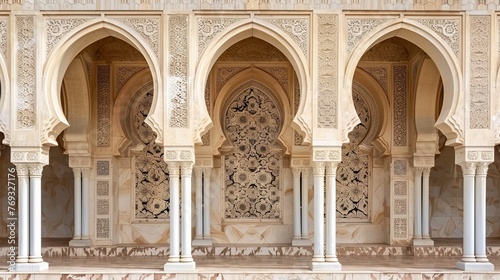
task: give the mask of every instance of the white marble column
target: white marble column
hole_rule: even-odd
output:
[[[166,266],[170,263],[179,263],[180,259],[180,214],[179,209],[180,205],[179,190],[179,183],[180,167],[179,163],[173,162],[168,162],[170,193],[170,253]]]
[[[73,240],[70,241],[69,246],[75,246],[74,244],[76,240],[81,240],[82,232],[81,233],[82,219],[82,176],[80,168],[73,168],[74,178],[74,235]]]
[[[300,194],[301,170],[297,168],[292,168],[293,182],[293,207],[294,229],[294,233],[292,243],[293,246],[298,246],[295,244],[296,240],[301,240],[301,203]]]
[[[422,202],[422,169],[417,167],[418,168],[414,168],[414,232],[413,243],[415,246],[416,239],[422,239],[421,216],[422,212],[421,208]]]
[[[301,244],[305,246],[310,246],[311,242],[309,238],[309,184],[309,180],[310,168],[303,168],[301,175],[301,188],[302,192],[301,213],[302,227],[301,225],[302,238],[303,240]]]
[[[31,164],[30,167],[30,232],[30,248],[29,263],[38,263],[43,262],[41,254],[41,214],[42,210],[41,191],[41,179],[43,168],[43,164]]]
[[[82,205],[82,214],[81,218],[82,224],[82,237],[81,246],[88,246],[92,245],[92,241],[90,238],[90,193],[91,189],[90,186],[90,182],[91,168],[82,168],[82,189],[81,193]]]
[[[203,228],[203,232],[204,244],[207,246],[212,246],[211,231],[211,225],[210,204],[210,193],[211,195],[210,188],[211,187],[210,180],[210,176],[212,168],[208,167],[203,169]]]
[[[489,263],[486,253],[486,180],[488,168],[489,163],[482,162],[477,164],[476,169],[475,194],[475,254],[476,262]]]
[[[474,225],[475,227],[474,218],[474,181],[476,165],[475,163],[466,162],[461,164],[464,179],[463,182],[463,255],[461,261],[457,262],[457,268],[467,270],[467,265],[476,262],[474,250]]]
[[[428,244],[426,245],[432,246],[433,242],[430,238],[430,223],[429,218],[430,220],[429,205],[429,187],[430,171],[430,167],[423,168],[422,187],[422,237]]]
[[[312,262],[311,269],[314,270],[318,269],[320,265],[325,263],[324,244],[324,196],[325,162],[313,162],[314,190],[314,247],[313,245],[314,252]]]
[[[193,245],[196,246],[198,241],[203,239],[203,230],[204,232],[203,223],[203,191],[202,187],[203,183],[203,173],[202,168],[196,167],[194,168],[195,186],[195,207],[196,211],[195,216],[195,237],[193,241]]]
[[[18,253],[16,261],[17,264],[22,263],[27,263],[29,254],[29,183],[29,169],[27,165],[21,164],[17,164],[16,166],[18,181],[18,238]]]
[[[191,198],[192,194],[191,188],[193,163],[189,162],[183,162],[181,163],[182,201],[182,213],[181,215],[182,219],[181,223],[182,227],[181,232],[181,257],[180,261],[186,265],[190,265],[193,267],[189,268],[195,270],[195,264],[192,257],[191,246],[192,239],[191,228],[192,210],[191,212],[192,202]]]
[[[341,270],[341,265],[338,260],[336,253],[336,171],[338,164],[337,162],[328,162],[326,165],[326,249],[325,260],[330,266],[330,270]]]

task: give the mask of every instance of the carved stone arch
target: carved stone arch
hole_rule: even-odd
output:
[[[347,135],[359,121],[356,115],[351,101],[350,103],[352,93],[351,82],[358,64],[363,54],[373,46],[391,37],[399,37],[408,41],[419,47],[430,56],[435,63],[443,80],[444,94],[442,109],[435,125],[447,138],[449,145],[459,145],[464,143],[464,127],[463,110],[464,106],[462,82],[463,77],[460,68],[460,64],[451,48],[442,38],[438,36],[429,28],[415,21],[404,19],[396,19],[381,24],[365,36],[359,43],[353,51],[347,62],[346,73],[344,77],[344,89],[342,92],[344,96],[339,97],[341,101],[349,105],[346,109],[346,120],[343,125],[343,140],[347,140]]]
[[[357,91],[365,96],[364,98],[370,108],[370,111],[375,115],[372,121],[372,125],[365,138],[368,141],[372,143],[381,155],[390,155],[390,142],[389,138],[391,132],[387,130],[388,124],[391,117],[391,112],[388,98],[384,90],[377,80],[364,70],[358,68],[355,73],[353,83],[353,92]]]
[[[438,105],[442,81],[436,66],[430,57],[423,57],[421,63],[419,72],[416,83],[415,94],[415,132],[416,134],[415,153],[420,154],[433,154],[438,153],[438,144],[439,136],[434,126],[437,114],[436,109]]]
[[[8,145],[10,144],[11,137],[10,132],[10,119],[12,114],[11,110],[10,87],[10,80],[8,74],[7,67],[3,56],[0,55],[0,110],[2,113],[0,116],[0,132],[4,133],[4,138],[1,143]]]
[[[130,27],[121,22],[105,18],[99,18],[82,24],[69,33],[55,45],[53,50],[47,60],[43,70],[44,90],[48,107],[43,116],[44,122],[44,126],[41,135],[41,144],[57,145],[56,140],[57,135],[69,125],[67,120],[62,110],[60,96],[60,90],[63,78],[70,63],[76,55],[89,45],[101,39],[111,36],[122,40],[134,47],[144,56],[151,71],[153,77],[154,91],[154,98],[151,112],[146,121],[158,135],[162,135],[162,113],[163,103],[157,92],[161,85],[161,80],[160,66],[154,51],[146,40]]]
[[[284,153],[287,154],[289,153],[293,144],[284,134],[292,133],[291,126],[292,118],[292,109],[286,93],[278,82],[271,75],[260,69],[253,67],[240,72],[227,81],[218,93],[214,106],[214,125],[211,143],[214,143],[212,147],[213,154],[219,154],[219,150],[226,139],[223,132],[222,125],[222,118],[228,101],[232,99],[231,95],[237,94],[237,89],[249,82],[254,81],[254,85],[261,87],[276,103],[280,109],[283,120],[282,128],[279,134],[278,139],[284,148]]]
[[[80,55],[72,60],[67,69],[63,79],[63,92],[65,100],[66,117],[70,125],[65,132],[64,137],[66,148],[68,153],[90,153],[91,147],[88,137],[91,123],[90,94],[89,84],[87,80],[87,73],[85,67],[85,63]]]
[[[136,99],[139,98],[149,91],[154,90],[154,84],[152,78],[150,69],[147,68],[142,70],[130,78],[123,86],[117,96],[114,107],[113,112],[112,120],[115,125],[113,127],[113,135],[112,146],[114,155],[122,155],[127,154],[127,150],[133,145],[139,143],[139,141],[131,141],[134,136],[130,129],[129,115],[130,109]],[[150,113],[152,108],[151,104]]]
[[[288,59],[292,65],[298,77],[300,88],[300,103],[298,111],[290,125],[296,130],[303,134],[305,143],[310,143],[312,135],[312,107],[305,104],[312,104],[311,89],[308,61],[300,48],[286,33],[270,23],[262,20],[254,19],[247,19],[231,25],[228,29],[214,37],[199,59],[194,78],[194,89],[193,104],[194,108],[198,113],[193,121],[195,136],[195,143],[201,143],[201,137],[213,124],[205,104],[204,91],[208,76],[210,71],[220,55],[231,46],[239,41],[253,36],[263,40],[271,44],[281,51]]]

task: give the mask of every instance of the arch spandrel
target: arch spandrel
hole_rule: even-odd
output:
[[[45,125],[42,129],[41,134],[41,144],[57,145],[55,139],[69,124],[61,107],[60,90],[65,73],[74,57],[87,46],[99,40],[109,36],[115,37],[124,41],[137,49],[145,58],[153,76],[154,90],[154,97],[151,111],[146,121],[159,136],[164,134],[162,133],[163,113],[163,100],[159,93],[161,86],[160,65],[154,51],[149,44],[143,37],[130,27],[118,21],[106,18],[99,18],[80,25],[68,34],[55,45],[46,61],[43,72],[43,81],[46,81],[43,87],[45,93],[48,110],[44,110],[44,115],[43,117]],[[163,139],[161,136],[157,139]]]
[[[204,91],[207,79],[210,71],[220,55],[231,46],[237,42],[252,36],[263,40],[273,45],[287,57],[297,74],[301,91],[301,96],[299,108],[291,125],[296,130],[305,135],[304,142],[311,142],[312,113],[309,69],[307,59],[297,44],[284,32],[266,21],[255,19],[250,19],[246,20],[242,20],[230,26],[223,32],[214,37],[203,53],[198,61],[195,74],[194,95],[194,108],[198,113],[193,121],[195,134],[195,143],[201,143],[201,136],[214,125],[210,118],[205,104]]]
[[[444,98],[441,112],[434,126],[444,133],[448,140],[448,145],[461,145],[464,141],[464,106],[462,82],[462,75],[460,65],[452,49],[438,36],[433,31],[417,22],[407,19],[399,19],[389,21],[380,25],[365,36],[354,49],[346,64],[346,73],[344,77],[344,97],[341,96],[340,100],[347,100],[351,99],[352,93],[351,83],[357,66],[363,54],[373,46],[391,37],[400,37],[414,44],[419,47],[429,55],[436,65],[442,78],[444,87]],[[348,118],[345,122],[343,130],[343,138],[347,137],[347,133],[357,124],[354,107],[349,104],[348,113]]]
[[[4,138],[2,143],[8,145],[10,144],[11,136],[10,120],[11,112],[10,107],[11,109],[11,104],[12,100],[10,98],[10,80],[7,73],[8,73],[4,58],[3,56],[0,56],[0,111],[3,114],[0,114],[0,132],[4,133]]]

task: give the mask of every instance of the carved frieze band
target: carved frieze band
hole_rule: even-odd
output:
[[[92,167],[91,162],[91,158],[87,156],[71,156],[70,154],[69,159],[69,167]]]
[[[489,60],[490,36],[490,16],[470,16],[470,65],[469,69],[470,79],[470,128],[475,129],[490,129],[490,108],[489,104],[490,94]]]
[[[173,16],[170,16],[168,21],[169,29],[168,39],[170,56],[169,65],[169,77],[168,82],[169,94],[169,98],[168,102],[171,106],[169,110],[169,125],[172,127],[184,128],[188,126],[188,102],[187,98],[188,90],[188,66],[189,60],[187,51],[189,48],[188,40],[189,36],[188,31],[188,16],[184,15],[177,15]]]
[[[11,161],[14,162],[35,162],[39,163],[48,164],[49,162],[49,158],[48,151],[12,151],[11,154]]]
[[[36,100],[35,81],[37,80],[36,75],[36,46],[37,38],[35,34],[35,16],[16,16],[17,61],[16,65],[17,75],[17,118],[16,127],[19,129],[34,129],[36,122]]]
[[[46,54],[50,53],[58,42],[68,33],[73,30],[77,27],[86,22],[92,18],[76,18],[54,19],[50,19],[50,18],[46,20]]]
[[[394,81],[394,94],[393,98],[394,106],[394,146],[407,146],[407,68],[409,68],[405,65],[393,65]]]
[[[3,55],[5,59],[7,56],[7,49],[8,41],[7,43],[8,37],[7,35],[8,33],[7,29],[8,25],[8,20],[4,18],[0,18],[0,51]]]
[[[117,20],[132,28],[136,31],[147,41],[157,57],[158,57],[159,43],[159,18],[117,18]]]
[[[323,128],[337,128],[337,60],[338,42],[337,38],[338,22],[338,17],[335,15],[318,15],[318,61],[317,65],[318,81],[318,114],[317,118],[318,127]]]
[[[474,148],[465,148],[457,149],[455,152],[455,160],[456,164],[460,164],[464,162],[493,162],[494,160],[494,152],[493,147],[489,148],[480,149]]]
[[[110,147],[110,65],[98,65],[97,68],[97,136],[97,147]]]
[[[414,20],[429,28],[442,38],[451,48],[458,59],[461,57],[460,53],[460,49],[461,41],[460,43],[461,33],[461,26],[460,19],[416,19]]]
[[[201,55],[206,48],[210,43],[214,37],[226,29],[230,25],[236,22],[241,20],[241,18],[198,18],[198,54]]]
[[[313,148],[313,156],[312,160],[315,162],[337,161],[340,161],[342,157],[342,151],[341,147],[333,147],[329,148]]]
[[[378,26],[383,23],[388,21],[390,19],[382,19],[370,18],[366,19],[356,18],[347,19],[347,36],[348,40],[347,45],[347,50],[349,54],[354,50],[358,43],[363,37],[365,35]]]
[[[309,22],[308,18],[289,18],[291,17],[283,18],[276,18],[260,18],[266,21],[279,28],[288,34],[300,48],[306,57],[308,56],[309,43]]]
[[[194,151],[193,149],[183,150],[171,150],[170,151],[168,147],[165,147],[164,155],[164,159],[167,163],[172,162],[186,162],[184,161],[190,162],[194,162],[195,158]]]

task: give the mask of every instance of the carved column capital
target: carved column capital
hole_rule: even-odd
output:
[[[19,177],[25,177],[29,176],[29,168],[28,164],[15,164],[16,166],[16,170],[18,178]]]
[[[82,172],[81,168],[72,167],[74,168],[72,168],[74,175],[75,178],[80,177],[82,176]]]
[[[91,169],[92,168],[81,168],[82,176],[83,177],[88,178],[90,177]]]
[[[477,163],[473,162],[463,162],[458,165],[460,165],[464,176],[475,176],[476,171],[476,167]]]
[[[314,176],[324,176],[325,172],[325,162],[313,162],[313,168],[312,166]]]
[[[489,165],[491,163],[487,162],[481,162],[476,164],[476,175],[481,176],[487,176]]]
[[[191,162],[182,162],[180,163],[181,171],[181,176],[191,176],[192,174],[193,167],[193,163]]]
[[[413,167],[414,176],[416,177],[421,176],[424,168],[420,167]]]
[[[423,170],[422,171],[423,177],[430,177],[431,168],[429,167],[425,167],[421,169]]]
[[[300,175],[302,171],[302,169],[300,168],[292,168],[292,173],[294,177],[297,176],[297,177],[300,176]]]
[[[194,174],[196,178],[202,178],[202,174],[204,173],[205,168],[199,167],[194,167],[193,170]]]
[[[180,163],[178,162],[169,162],[168,161],[167,166],[169,173],[169,175],[177,175],[177,177],[180,173]]]
[[[327,162],[326,165],[326,175],[334,176],[336,175],[336,171],[339,163],[337,162]]]
[[[30,177],[41,177],[42,175],[44,164],[29,164],[29,171]]]

